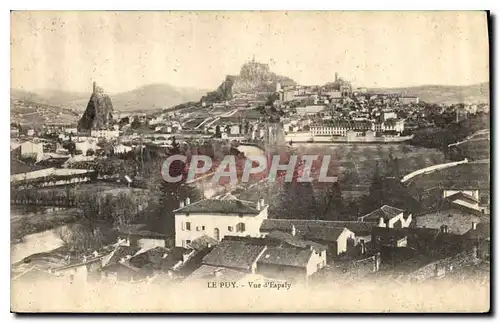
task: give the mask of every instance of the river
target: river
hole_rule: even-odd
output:
[[[58,225],[57,227],[31,234],[23,236],[20,242],[11,243],[11,264],[16,263],[33,254],[44,252],[48,252],[63,246],[63,241],[59,238],[57,232],[66,225]],[[19,223],[24,218],[31,222],[38,217],[44,217],[54,216],[60,212],[64,212],[68,209],[49,207],[38,207],[34,208],[11,206],[11,228],[16,231],[16,226],[23,225]]]
[[[28,235],[23,237],[23,241],[17,243],[11,244],[11,262],[12,264],[16,263],[33,254],[44,252],[48,252],[58,248],[63,245],[63,241],[57,236],[57,230],[61,227],[49,230],[38,233]]]

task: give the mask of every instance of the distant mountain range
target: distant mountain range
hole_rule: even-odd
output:
[[[149,111],[172,107],[181,103],[189,101],[197,101],[209,91],[199,89],[175,87],[168,84],[152,84],[143,86],[134,90],[120,93],[109,93],[113,106],[115,111]],[[74,111],[83,112],[87,106],[92,91],[86,93],[59,91],[61,90],[44,90],[33,92],[15,89],[11,89],[11,98],[25,100],[47,105],[60,107],[70,109]]]
[[[418,96],[420,100],[427,103],[444,104],[467,103],[471,103],[475,104],[480,103],[489,103],[490,92],[489,91],[489,82],[464,86],[431,85],[427,85],[411,87],[393,88],[369,88],[368,91],[383,93],[399,93],[412,96]]]
[[[252,62],[244,65],[239,76],[228,76],[216,91],[188,88],[175,87],[168,84],[156,84],[146,85],[130,91],[118,93],[109,93],[115,111],[127,112],[132,111],[153,111],[172,107],[190,101],[198,101],[202,98],[208,101],[229,100],[234,92],[261,91],[273,91],[277,82],[284,84],[296,84],[293,80],[283,76],[279,76],[269,71],[268,67],[263,64]],[[489,82],[465,86],[427,85],[411,87],[393,88],[369,88],[368,91],[383,93],[400,93],[405,95],[418,96],[420,100],[429,103],[445,104],[462,103],[489,103]],[[11,98],[24,100],[67,109],[80,113],[85,110],[92,92],[84,93],[55,90],[43,90],[34,92],[15,89],[11,89]]]

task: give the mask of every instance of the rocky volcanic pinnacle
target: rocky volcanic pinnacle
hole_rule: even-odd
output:
[[[204,98],[203,96],[202,101],[215,102],[219,101],[230,100],[234,93],[252,93],[260,91],[265,92],[273,92],[276,87],[276,83],[280,83],[282,85],[291,85],[296,83],[290,78],[278,75],[272,72],[267,64],[260,63],[253,60],[244,64],[241,69],[239,75],[231,76],[232,75],[227,76],[223,83],[219,86],[217,90],[209,93]]]
[[[113,116],[112,117],[113,108],[111,100],[109,96],[104,93],[103,89],[97,86],[95,81],[93,84],[93,92],[91,96],[86,109],[78,124],[78,131],[87,131],[93,129],[107,129],[109,126]]]

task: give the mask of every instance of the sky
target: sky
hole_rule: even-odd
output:
[[[334,79],[335,72],[357,86],[374,87],[397,87],[421,85],[466,85],[489,81],[489,48],[486,16],[485,12],[321,12],[317,11],[301,12],[179,12],[125,12],[28,11],[11,13],[11,87],[25,90],[54,89],[78,92],[90,92],[94,80],[109,93],[127,91],[151,83],[168,83],[175,86],[214,90],[227,76],[238,74],[242,64],[254,57],[258,61],[270,64],[271,70],[278,74],[287,76],[304,85],[323,84]]]

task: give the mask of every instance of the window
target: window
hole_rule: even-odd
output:
[[[245,224],[243,223],[238,223],[236,227],[236,231],[239,232],[244,232],[245,230]]]
[[[191,240],[186,240],[186,244],[190,244],[191,242]]]
[[[189,231],[191,230],[191,223],[190,222],[186,222],[186,230]]]
[[[233,231],[233,227],[232,226],[228,226],[228,231],[231,232]]]
[[[206,230],[205,229],[205,226],[201,226],[202,231]]]

